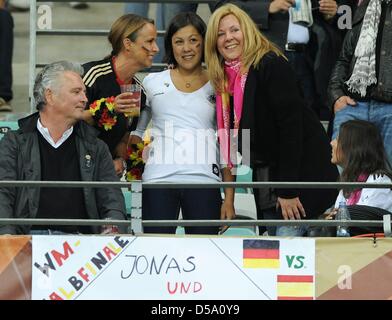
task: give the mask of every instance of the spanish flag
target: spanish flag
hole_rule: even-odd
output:
[[[314,300],[314,285],[313,276],[305,275],[277,275],[277,300]]]
[[[280,267],[279,252],[279,241],[273,240],[243,240],[243,268],[262,268],[275,269]]]

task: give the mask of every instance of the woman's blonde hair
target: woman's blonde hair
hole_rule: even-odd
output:
[[[255,68],[264,55],[270,51],[275,53],[280,56],[284,56],[282,52],[260,32],[257,26],[246,12],[241,9],[237,6],[232,4],[226,4],[214,11],[209,20],[207,28],[205,43],[205,59],[210,80],[215,89],[219,92],[224,92],[223,84],[226,82],[223,66],[223,57],[218,53],[217,45],[219,26],[221,19],[228,15],[232,14],[238,19],[244,39],[243,53],[241,58],[242,66],[242,72],[246,72],[252,64]]]
[[[112,50],[111,55],[117,55],[123,48],[123,40],[127,38],[132,41],[136,40],[138,31],[147,23],[154,24],[153,20],[134,14],[125,14],[119,18],[114,22],[112,26],[109,34],[108,39],[112,46]]]

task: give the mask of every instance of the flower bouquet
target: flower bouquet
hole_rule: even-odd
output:
[[[99,99],[90,104],[89,111],[92,115],[98,127],[103,127],[105,131],[111,130],[113,126],[117,123],[117,115],[115,111],[114,104],[115,97],[113,95],[112,97],[104,98]]]
[[[143,152],[145,145],[142,141],[141,143],[135,144],[130,144],[128,147],[127,152],[127,156],[126,161],[127,165],[126,180],[129,181],[137,180],[141,180],[145,164],[143,157]]]

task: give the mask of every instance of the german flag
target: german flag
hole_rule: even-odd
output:
[[[314,300],[314,277],[309,275],[277,275],[277,300]]]
[[[273,240],[243,240],[243,268],[262,268],[275,269],[280,267],[279,252],[279,241]]]

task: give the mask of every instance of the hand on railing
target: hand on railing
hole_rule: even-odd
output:
[[[234,204],[232,201],[224,200],[221,206],[221,214],[220,219],[223,220],[230,220],[235,219],[236,216],[235,211]],[[230,226],[221,226],[220,229],[219,233],[221,234],[225,232],[229,227]]]
[[[116,225],[103,225],[101,228],[101,235],[118,234],[119,232],[119,227]],[[106,218],[105,220],[111,220],[110,218]]]

